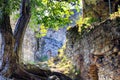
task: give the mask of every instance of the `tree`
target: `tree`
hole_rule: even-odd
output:
[[[38,79],[46,80],[48,76],[52,74],[57,74],[58,76],[62,76],[66,77],[64,75],[56,73],[51,73],[53,72],[37,69],[38,72],[36,73],[33,69],[31,73],[29,73],[30,71],[27,72],[23,66],[20,58],[21,58],[22,49],[22,45],[25,32],[28,24],[30,20],[31,14],[33,15],[32,18],[33,19],[37,21],[36,23],[38,24],[42,24],[46,27],[52,27],[61,26],[61,24],[67,24],[69,21],[69,15],[71,14],[70,7],[67,5],[72,4],[76,5],[75,4],[78,2],[75,0],[70,0],[66,1],[62,0],[57,1],[53,0],[30,0],[23,0],[20,2],[19,0],[1,0],[0,3],[0,32],[2,36],[2,45],[1,55],[3,56],[1,60],[2,60],[2,64],[0,67],[0,71],[1,75],[2,75],[9,78],[14,78],[18,80],[18,79],[27,80],[40,80]],[[18,9],[19,9],[18,4],[20,4],[21,2],[20,14],[19,18],[16,25],[14,32],[13,33],[11,27],[10,22],[10,14]],[[42,13],[46,13],[44,11],[48,12],[45,14]],[[70,80],[69,77],[68,80]],[[37,9],[39,10],[34,10]],[[41,76],[42,74],[42,78]],[[67,78],[65,79],[67,80]],[[79,3],[79,0],[78,1]],[[36,16],[38,17],[35,17]]]

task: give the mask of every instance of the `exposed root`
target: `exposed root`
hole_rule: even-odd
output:
[[[34,68],[28,69],[21,66],[19,66],[15,72],[15,73],[12,74],[11,78],[15,80],[73,80],[61,73],[56,72],[52,72],[49,70],[43,70],[36,67],[37,68]]]

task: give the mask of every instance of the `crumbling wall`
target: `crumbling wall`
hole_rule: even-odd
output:
[[[118,5],[120,5],[120,0],[82,0],[83,4],[83,15],[84,19],[86,17],[91,17],[97,19],[99,21],[100,21],[104,20],[108,18],[110,13],[112,13],[118,11]]]
[[[95,25],[91,27],[92,29],[84,31],[85,32],[81,35],[78,31],[77,27],[76,26],[67,31],[67,40],[65,53],[72,59],[73,63],[80,72],[80,74],[81,80],[120,80],[120,17],[118,17],[114,19],[113,20],[109,19],[99,24]]]

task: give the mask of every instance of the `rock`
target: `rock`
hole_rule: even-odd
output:
[[[65,52],[70,59],[72,59],[73,63],[74,64],[75,64],[80,72],[81,73],[79,77],[82,77],[82,80],[115,80],[119,80],[120,73],[119,71],[120,63],[120,46],[119,48],[120,42],[120,33],[115,34],[117,33],[115,32],[117,31],[113,30],[120,27],[120,22],[117,21],[120,19],[120,17],[116,17],[116,18],[111,20],[109,19],[97,25],[89,32],[88,33],[84,32],[83,35],[80,35],[78,31],[74,32],[77,28],[78,27],[74,27],[67,31],[67,37],[66,48]],[[92,69],[91,65],[97,66],[96,67]],[[72,44],[73,46],[74,47],[70,48]],[[107,22],[111,21],[110,22],[110,23]],[[119,75],[119,76],[118,76],[115,75]],[[106,26],[106,30],[105,28]],[[108,28],[110,29],[107,29]],[[80,57],[81,56],[83,57]]]
[[[58,55],[58,49],[60,49],[63,45],[65,43],[66,37],[66,28],[62,28],[57,31],[50,29],[48,30],[47,35],[39,39],[39,47],[36,53],[35,52],[35,57],[36,57],[35,61],[40,61],[40,58],[45,57],[43,56],[47,56],[49,60],[50,57],[54,57]]]
[[[23,52],[22,56],[24,57],[22,58],[24,62],[34,62],[34,54],[36,51],[36,43],[35,45],[36,41],[34,33],[34,31],[33,31],[29,28],[28,27],[25,33],[23,44],[22,50]]]
[[[111,2],[111,6],[109,4],[109,0],[83,0],[83,15],[84,19],[86,17],[91,17],[99,21],[100,21],[104,20],[108,18],[110,13],[112,13],[118,11],[118,5],[120,5],[120,1],[118,0],[110,0]],[[109,5],[111,8],[110,10]]]

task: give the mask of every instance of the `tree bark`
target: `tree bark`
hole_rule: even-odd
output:
[[[22,2],[20,12],[20,18],[19,18],[14,31],[15,44],[15,48],[14,49],[16,54],[17,54],[19,61],[18,59],[18,63],[21,63],[22,59],[21,60],[22,56],[21,58],[22,52],[21,53],[22,49],[22,45],[24,37],[25,32],[30,19],[31,14],[30,13],[30,1],[28,0],[22,0]]]
[[[5,9],[7,5],[6,6],[7,2],[8,1],[4,1],[4,5],[2,9],[3,13],[2,11],[2,15],[0,19],[0,31],[2,35],[2,43],[1,47],[2,45],[1,55],[1,59],[2,65],[1,63],[0,68],[1,74],[8,77],[12,75],[14,69],[15,71],[16,67],[16,56],[14,52],[14,39],[10,23],[10,20],[9,13],[5,11]]]

